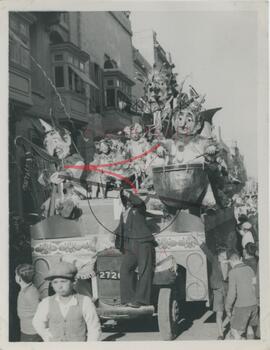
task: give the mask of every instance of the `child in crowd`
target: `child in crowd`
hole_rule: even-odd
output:
[[[219,246],[217,249],[217,254],[215,255],[209,250],[207,246],[198,236],[194,234],[193,236],[206,256],[211,265],[210,285],[213,292],[213,309],[216,313],[216,321],[218,333],[218,340],[224,340],[223,317],[225,306],[225,300],[227,291],[228,269],[227,259],[226,246]]]
[[[259,288],[258,284],[259,282],[257,274],[258,270],[258,259],[256,255],[257,251],[257,249],[256,244],[248,242],[246,245],[243,252],[243,263],[247,264],[246,265],[251,267],[255,274],[257,279],[256,288],[256,295],[259,301]],[[251,326],[249,326],[247,330],[247,337],[253,339],[254,337],[254,333]]]
[[[253,235],[251,231],[252,230],[252,226],[250,222],[246,221],[241,224],[239,232],[242,237],[242,248],[244,249],[247,243],[255,243]]]
[[[23,342],[38,342],[42,341],[40,337],[36,332],[32,325],[32,321],[39,303],[40,298],[38,291],[32,282],[34,275],[34,269],[32,265],[28,264],[21,264],[16,267],[15,272],[15,279],[17,284],[19,284],[21,289],[18,295],[17,304],[17,313],[20,320],[21,338],[19,339]]]
[[[238,252],[234,251],[230,251],[228,254],[228,259],[232,268],[229,274],[229,287],[225,307],[228,317],[231,318],[231,334],[234,339],[243,339],[249,325],[252,327],[255,334],[258,324],[258,309],[256,291],[256,277],[251,267],[248,266],[243,263]]]
[[[33,320],[34,327],[44,341],[72,341],[76,342],[83,341],[95,341],[100,339],[101,333],[101,329],[99,319],[97,315],[95,307],[90,297],[84,296],[76,293],[73,288],[73,285],[77,271],[76,267],[72,264],[65,262],[59,262],[49,273],[45,280],[50,280],[53,289],[56,294],[43,299],[39,305]]]
[[[256,256],[257,248],[255,244],[250,242],[246,244],[243,253],[243,261],[244,263],[252,268],[255,274],[257,274],[257,267],[258,261]]]

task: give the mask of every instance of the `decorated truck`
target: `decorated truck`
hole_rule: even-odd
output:
[[[159,329],[163,339],[168,340],[176,337],[182,317],[184,303],[203,301],[210,306],[211,300],[209,285],[210,267],[207,262],[206,257],[194,239],[194,235],[205,240],[209,249],[215,254],[218,245],[225,244],[228,248],[235,247],[236,241],[234,212],[231,200],[232,186],[239,182],[228,174],[225,161],[220,157],[219,146],[213,134],[212,117],[221,108],[209,109],[202,108],[205,98],[190,87],[188,93],[183,92],[183,82],[178,90],[171,66],[164,72],[154,70],[146,84],[147,94],[142,101],[142,115],[152,115],[153,125],[148,125],[147,135],[139,124],[124,129],[125,143],[118,143],[108,139],[99,143],[99,152],[93,164],[85,165],[75,149],[69,132],[62,127],[53,127],[44,121],[40,121],[45,130],[44,145],[47,151],[47,160],[55,164],[55,169],[50,172],[41,174],[40,182],[50,187],[52,193],[44,205],[43,218],[31,227],[31,241],[33,262],[36,269],[35,285],[39,288],[42,298],[50,294],[50,285],[43,279],[50,268],[63,259],[75,264],[78,269],[76,287],[78,292],[90,295],[95,302],[101,320],[126,320],[148,315],[158,318]],[[137,192],[146,205],[147,211],[152,214],[148,219],[157,243],[155,272],[153,282],[151,305],[141,307],[137,309],[122,305],[120,299],[120,270],[122,255],[115,247],[115,230],[119,222],[119,192],[113,190],[108,197],[109,186],[113,185],[115,190],[125,187]],[[92,183],[91,199],[87,188],[75,180],[81,178],[83,169],[90,172],[89,177],[84,177],[84,184]],[[93,188],[103,190],[101,199],[94,199]]]
[[[35,283],[43,298],[50,293],[49,283],[44,278],[52,266],[63,260],[75,263],[78,268],[77,285],[78,291],[91,296],[95,301],[101,320],[124,320],[145,316],[158,317],[159,329],[163,340],[170,340],[177,336],[180,322],[183,317],[183,303],[205,301],[209,306],[211,298],[209,287],[209,267],[205,256],[193,238],[194,233],[205,240],[208,246],[214,253],[217,244],[224,243],[228,246],[235,246],[235,222],[232,208],[218,210],[211,214],[206,214],[199,216],[192,214],[187,210],[178,210],[167,218],[154,219],[157,229],[155,237],[157,243],[155,275],[153,279],[152,300],[152,305],[134,309],[120,304],[120,270],[122,254],[114,246],[114,237],[112,233],[118,224],[114,214],[115,199],[84,200],[80,202],[84,212],[76,222],[65,219],[58,215],[52,216],[32,226],[32,256],[36,271]],[[156,212],[151,205],[151,200],[147,202],[147,195],[141,195],[147,204],[148,211]]]

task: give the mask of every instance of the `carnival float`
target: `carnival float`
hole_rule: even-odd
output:
[[[137,101],[136,112],[141,121],[134,123],[113,135],[96,140],[96,152],[93,161],[88,164],[82,159],[72,138],[72,133],[51,114],[46,121],[41,119],[35,125],[43,136],[43,148],[28,139],[18,136],[15,141],[17,145],[30,149],[31,159],[40,158],[45,165],[38,175],[38,182],[48,193],[31,227],[31,243],[33,260],[37,272],[35,282],[44,298],[49,292],[49,286],[44,277],[50,268],[61,260],[65,260],[75,263],[79,271],[77,278],[80,291],[91,295],[106,308],[100,307],[100,314],[109,319],[116,312],[115,307],[119,307],[119,273],[121,254],[114,249],[115,233],[121,210],[119,190],[124,188],[132,191],[143,199],[150,214],[149,223],[158,244],[156,249],[157,263],[157,271],[174,271],[178,278],[184,278],[177,288],[184,290],[181,297],[188,301],[205,301],[209,303],[207,260],[192,237],[194,233],[204,238],[209,248],[214,252],[218,244],[223,243],[231,248],[236,244],[234,208],[233,196],[241,190],[241,180],[230,172],[230,167],[223,158],[220,145],[213,131],[213,120],[220,107],[205,109],[206,96],[197,92],[185,79],[178,85],[176,75],[173,71],[174,66],[167,64],[160,69],[154,68],[145,83],[145,94]],[[169,339],[173,337],[171,325],[166,327],[160,315],[164,337]],[[29,180],[30,166],[33,162],[26,163],[25,174],[25,187]],[[113,268],[116,278],[100,278]],[[166,298],[170,299],[175,295],[166,293]]]

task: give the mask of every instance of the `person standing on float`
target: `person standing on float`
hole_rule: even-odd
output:
[[[120,283],[121,303],[134,308],[138,308],[145,305],[150,305],[151,292],[155,261],[155,241],[151,231],[147,224],[146,219],[147,213],[145,203],[137,196],[126,190],[122,190],[120,194],[124,208],[120,218],[120,223],[116,230],[116,239],[115,246],[123,253],[123,257],[120,272]],[[135,284],[136,278],[135,271],[138,266],[138,279]]]

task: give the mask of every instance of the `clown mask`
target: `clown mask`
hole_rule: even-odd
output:
[[[44,145],[49,155],[53,156],[57,156],[57,158],[62,160],[68,156],[70,152],[71,141],[71,137],[69,132],[66,129],[64,134],[61,138],[60,132],[53,129],[47,133],[44,140]]]
[[[107,142],[103,141],[101,143],[100,141],[100,146],[99,148],[100,152],[104,154],[108,154],[110,151],[110,146]]]
[[[150,78],[147,83],[146,87],[148,98],[150,102],[156,102],[165,101],[167,97],[168,93],[167,89],[168,89],[166,80],[166,76],[158,71],[154,70],[150,76]]]
[[[192,135],[194,134],[200,129],[201,125],[198,120],[198,119],[194,113],[188,110],[183,110],[176,115],[174,122],[174,126],[177,134],[184,135]]]

